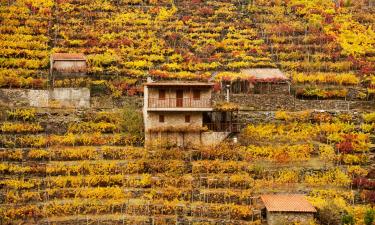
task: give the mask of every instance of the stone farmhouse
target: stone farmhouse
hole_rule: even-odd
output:
[[[231,118],[225,113],[219,112],[214,109],[212,98],[212,91],[213,83],[201,82],[190,82],[164,81],[162,82],[149,82],[144,85],[144,108],[143,108],[145,128],[145,141],[146,145],[151,142],[157,140],[180,146],[195,145],[210,145],[219,143],[229,136],[232,132],[236,132],[239,130],[236,123],[232,123]]]

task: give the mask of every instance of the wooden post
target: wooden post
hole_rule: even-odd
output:
[[[189,88],[189,103],[191,108],[192,106],[191,101],[193,97],[192,94],[192,88]]]
[[[230,128],[229,126],[230,131],[231,133],[233,129],[232,124],[232,117],[233,113],[231,110],[230,114],[229,123]]]

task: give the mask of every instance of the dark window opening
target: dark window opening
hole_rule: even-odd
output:
[[[176,107],[183,107],[183,90],[176,90]]]
[[[200,90],[193,90],[193,99],[196,100],[200,100],[200,94],[201,96]]]
[[[166,90],[164,89],[159,89],[159,99],[163,99],[163,101],[166,97]]]
[[[191,120],[191,116],[189,115],[185,115],[185,121],[186,123],[190,123]]]
[[[159,121],[160,123],[164,123],[165,122],[165,118],[164,115],[159,115]]]

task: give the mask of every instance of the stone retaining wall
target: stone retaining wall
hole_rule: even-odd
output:
[[[0,89],[0,106],[15,107],[39,107],[62,108],[95,108],[99,109],[104,108],[121,108],[127,105],[135,105],[141,109],[143,105],[143,96],[125,96],[118,98],[113,98],[109,96],[90,97],[90,91],[86,88],[56,88],[52,90],[11,89]],[[373,111],[375,108],[375,101],[357,101],[335,100],[305,100],[297,99],[292,95],[242,94],[231,94],[230,100],[240,105],[242,111],[270,111],[285,110],[289,111],[312,110],[344,111],[351,110],[362,110]],[[225,94],[214,94],[213,97],[214,102],[221,101],[225,101]]]
[[[43,90],[21,89],[0,89],[0,104],[9,107],[38,107],[43,108],[47,107],[54,108],[90,108],[90,90],[87,88],[56,88],[52,90]]]
[[[310,224],[314,217],[313,213],[293,212],[267,212],[267,221],[268,225],[279,225],[292,224],[296,223],[306,225]]]
[[[135,105],[137,108],[142,109],[143,107],[143,97],[137,96],[125,96],[118,98],[112,98],[109,96],[98,96],[96,97],[91,97],[91,107],[94,108],[122,108],[127,106],[128,105]]]
[[[275,95],[253,94],[232,94],[230,97],[230,101],[240,104],[241,110],[262,111],[272,111],[283,110],[290,111],[313,110],[343,111],[352,110],[375,110],[375,101],[357,101],[335,100],[303,100],[295,98],[293,95]],[[214,101],[225,101],[225,95],[217,94],[213,96]]]
[[[221,143],[223,141],[229,136],[230,132],[203,132],[202,135],[202,144],[206,146],[217,145]]]

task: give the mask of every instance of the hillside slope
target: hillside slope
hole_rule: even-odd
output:
[[[85,224],[89,223],[132,224],[260,224],[262,206],[259,196],[266,193],[307,193],[310,201],[322,212],[321,221],[340,221],[342,211],[356,219],[357,224],[363,224],[364,213],[370,210],[374,201],[374,168],[367,167],[373,162],[370,134],[375,128],[374,113],[359,117],[344,113],[337,114],[302,112],[277,112],[271,122],[248,126],[242,133],[239,145],[223,144],[219,146],[183,149],[158,143],[147,149],[142,147],[142,135],[125,125],[134,124],[125,117],[122,110],[107,111],[47,109],[11,109],[2,111],[0,150],[0,173],[2,177],[0,184],[0,216],[2,224],[36,223],[43,224]]]
[[[51,52],[82,52],[88,55],[90,79],[75,79],[57,82],[56,86],[90,86],[92,80],[111,80],[108,84],[112,90],[117,88],[117,95],[133,93],[137,90],[129,91],[136,81],[151,76],[155,78],[206,79],[211,77],[212,72],[229,71],[236,72],[223,74],[226,79],[237,77],[236,73],[242,68],[279,67],[295,78],[296,82],[317,83],[316,77],[321,77],[317,82],[343,84],[335,76],[348,76],[347,83],[357,85],[362,81],[368,80],[364,87],[373,87],[375,82],[373,77],[374,69],[374,19],[371,1],[342,1],[337,4],[330,1],[305,1],[301,0],[281,1],[232,1],[228,0],[216,1],[144,1],[138,0],[120,1],[94,1],[80,0],[62,1],[42,0],[34,1],[24,0],[8,1],[2,0],[1,5],[1,74],[0,87],[44,88],[48,73],[48,57]]]

